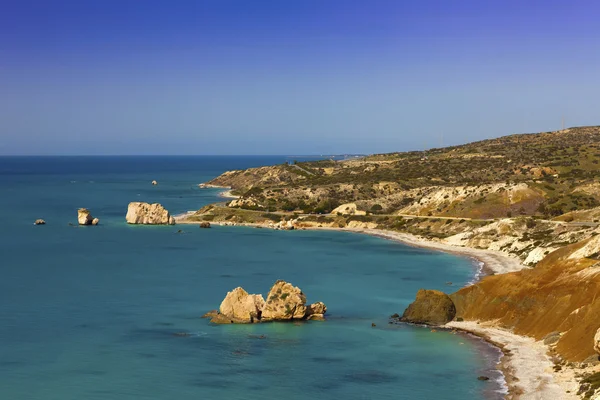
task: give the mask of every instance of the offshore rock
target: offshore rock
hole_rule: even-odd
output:
[[[85,208],[82,208],[78,209],[78,224],[81,225],[92,225],[92,223],[94,219],[91,214],[89,210]]]
[[[200,228],[211,228],[211,226],[210,222],[208,222],[204,221],[205,222],[201,222],[199,225]]]
[[[306,297],[302,291],[298,288],[289,283],[282,280],[277,280],[269,292],[266,302],[262,310],[262,321],[269,321],[301,319],[307,317]]]
[[[37,225],[44,225],[46,224],[45,220],[41,219],[36,219],[38,220],[35,220],[34,224]]]
[[[277,280],[271,289],[266,302],[261,294],[248,294],[243,288],[238,287],[228,293],[222,302],[218,311],[214,310],[208,312],[201,318],[211,318],[210,322],[216,324],[242,324],[275,321],[308,320],[325,320],[326,306],[323,302],[316,302],[306,307],[306,298],[300,289],[285,281]]]
[[[161,204],[157,203],[151,204],[143,202],[129,202],[126,218],[127,223],[134,224],[167,225],[165,224],[173,225],[175,224],[175,220]]]
[[[222,302],[219,309],[219,314],[237,322],[250,323],[259,321],[261,317],[261,311],[265,303],[265,302],[261,294],[248,294],[242,287],[238,287],[228,293]]]
[[[407,322],[419,324],[436,325],[443,325],[453,320],[456,314],[456,308],[453,302],[448,295],[440,291],[420,289],[417,293],[415,301],[409,305],[407,309],[405,310],[401,319],[403,322]]]

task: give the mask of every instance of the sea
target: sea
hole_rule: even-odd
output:
[[[112,157],[0,157],[0,399],[12,400],[127,399],[170,400],[207,399],[349,399],[501,399],[505,392],[502,376],[496,369],[501,352],[484,342],[468,335],[403,324],[389,324],[389,315],[404,311],[420,287],[453,292],[473,279],[479,268],[471,259],[350,232],[282,231],[246,227],[134,226],[124,222],[129,201],[160,202],[174,215],[222,200],[219,189],[202,189],[197,186],[227,170],[282,163],[291,160],[285,156]],[[241,325],[212,325],[200,316],[218,306],[228,291],[241,286],[251,293],[266,294],[277,279],[287,280],[303,290],[309,302],[324,301],[329,309],[327,321]],[[77,208],[86,207],[101,221],[98,226],[77,226]],[[46,225],[33,225],[37,218],[45,219]],[[490,377],[489,382],[476,379],[482,375]]]

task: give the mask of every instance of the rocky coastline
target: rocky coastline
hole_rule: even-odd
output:
[[[584,376],[600,371],[596,365],[584,366],[580,364],[565,363],[558,369],[557,362],[550,354],[552,349],[541,340],[515,334],[490,321],[483,322],[455,320],[439,325],[434,324],[435,328],[453,330],[476,336],[501,350],[503,355],[497,367],[504,375],[508,391],[507,399],[539,399],[546,398],[570,400],[581,398],[576,394],[581,391],[582,385],[581,381]],[[304,226],[299,229],[314,230],[332,230],[366,234],[400,242],[406,245],[431,249],[465,256],[476,260],[482,264],[482,272],[479,279],[489,276],[509,273],[531,268],[522,263],[520,259],[498,251],[450,245],[410,234],[379,229],[322,227],[316,226]],[[273,223],[251,223],[215,221],[212,225],[237,226],[277,229]],[[194,214],[175,216],[178,224],[198,224],[198,222],[186,218]]]

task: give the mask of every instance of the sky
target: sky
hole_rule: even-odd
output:
[[[425,149],[518,133],[560,130],[563,118],[566,126],[600,125],[600,2],[589,0],[462,0],[362,0],[252,0],[143,1],[135,0],[61,1],[0,0],[0,155],[202,154],[362,154]]]

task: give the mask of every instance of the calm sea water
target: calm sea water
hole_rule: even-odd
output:
[[[494,368],[499,352],[468,336],[403,325],[388,325],[387,316],[404,310],[420,287],[451,291],[471,280],[474,270],[473,262],[456,256],[413,248],[378,238],[344,232],[278,231],[233,227],[218,227],[208,230],[190,226],[129,226],[123,221],[129,201],[161,202],[174,215],[218,200],[218,191],[195,186],[227,170],[283,162],[286,157],[48,157],[2,158],[0,164],[0,399],[277,399],[469,399],[500,398],[499,374]],[[310,301],[325,301],[331,314],[326,322],[212,326],[199,315],[218,307],[226,292],[238,286],[264,295],[276,279],[285,279],[302,288]],[[74,227],[77,207],[88,207],[102,224],[95,227]],[[36,218],[45,218],[47,226],[33,226]],[[479,374],[493,377],[488,383],[476,380]],[[179,332],[191,333],[188,337],[175,336]],[[149,185],[154,178],[160,185]]]

